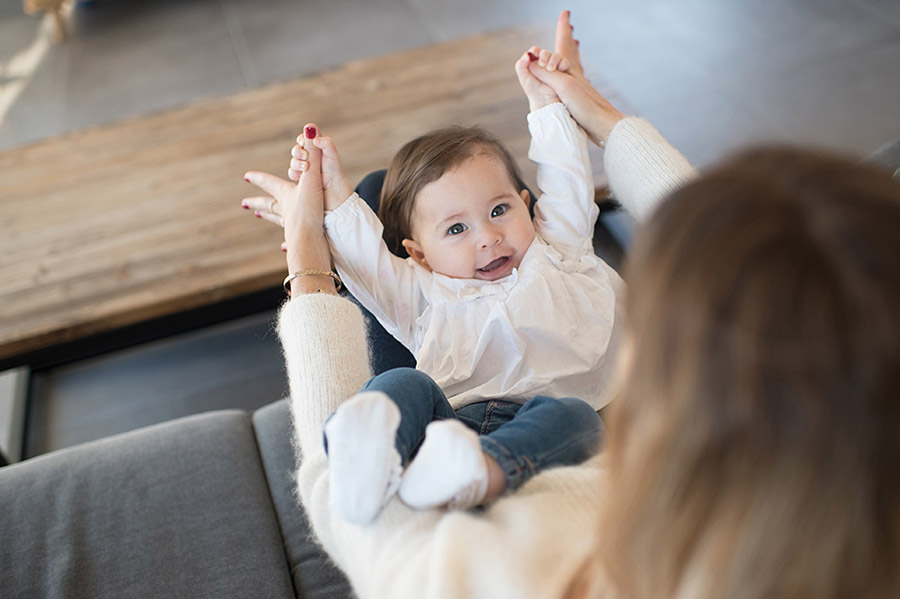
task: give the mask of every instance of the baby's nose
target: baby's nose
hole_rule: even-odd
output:
[[[502,239],[502,233],[499,228],[493,227],[486,227],[481,238],[481,246],[483,249],[499,243]]]

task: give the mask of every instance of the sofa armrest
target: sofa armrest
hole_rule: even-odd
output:
[[[316,539],[298,497],[295,476],[297,469],[296,453],[292,445],[292,433],[291,416],[287,400],[281,400],[257,410],[253,416],[260,452],[272,499],[281,527],[285,553],[288,560],[298,599],[345,599],[354,596],[348,580],[329,557]]]
[[[62,450],[0,469],[0,587],[4,596],[37,598],[66,596],[70,598],[173,597],[294,597],[277,522],[263,472],[249,415],[238,410],[194,416]]]

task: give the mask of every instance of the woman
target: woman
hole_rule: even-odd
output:
[[[292,298],[282,309],[279,326],[290,378],[296,437],[302,456],[297,488],[320,540],[362,597],[823,596],[892,596],[900,591],[894,567],[900,557],[900,463],[898,407],[900,273],[893,258],[900,254],[900,191],[884,174],[808,155],[765,153],[741,159],[681,190],[658,211],[639,240],[628,270],[630,329],[621,378],[622,397],[614,403],[608,452],[580,466],[549,470],[481,512],[412,511],[396,500],[367,528],[347,524],[331,510],[321,430],[325,419],[369,378],[362,317],[354,304],[337,297],[329,275],[305,274],[290,280]],[[691,173],[653,130],[639,132],[584,81],[575,73],[542,72],[595,141],[607,146],[605,161],[613,190],[625,201],[651,209],[660,194]],[[330,270],[322,226],[322,187],[318,153],[310,151],[310,167],[297,186],[254,172],[247,179],[277,196],[294,196],[283,204],[289,273]],[[557,47],[576,57],[566,14],[561,15]],[[832,170],[840,176],[818,184]]]
[[[631,255],[627,275],[630,343],[608,436],[609,480],[601,526],[599,558],[617,590],[626,597],[900,597],[900,310],[900,185],[875,168],[798,150],[770,149],[746,152],[670,196],[641,233]]]

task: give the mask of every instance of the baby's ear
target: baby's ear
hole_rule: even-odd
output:
[[[522,189],[520,193],[520,195],[526,206],[526,207],[530,208],[531,202],[531,197],[529,191],[526,189]]]
[[[408,253],[416,263],[430,271],[432,270],[429,265],[420,244],[414,240],[410,239],[403,239],[401,243]]]

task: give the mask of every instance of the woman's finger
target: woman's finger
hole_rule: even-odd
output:
[[[274,214],[270,212],[266,211],[260,211],[258,210],[254,212],[256,216],[261,219],[274,224],[278,226],[283,226],[283,220],[282,216]]]
[[[292,148],[291,152],[291,156],[296,159],[305,160],[308,158],[308,153],[299,143]]]
[[[270,205],[274,202],[274,198],[267,196],[258,196],[256,197],[252,197],[244,198],[241,203],[243,208],[255,211],[260,210],[258,211],[268,210]]]
[[[571,70],[579,72],[583,71],[578,47],[578,43],[573,36],[573,28],[570,23],[570,11],[567,10],[560,13],[557,23],[555,39],[555,52],[569,60]]]
[[[304,135],[306,139],[305,148],[308,153],[308,160],[304,162],[306,168],[299,184],[300,195],[305,199],[302,203],[304,208],[321,219],[324,209],[324,198],[321,168],[321,150],[313,144],[312,140],[319,136],[319,128],[313,123],[307,123],[304,127]]]
[[[272,196],[276,197],[285,193],[289,193],[289,188],[294,187],[290,182],[270,174],[257,171],[250,171],[245,173],[244,178],[246,181],[255,185]]]
[[[289,169],[288,172],[288,179],[295,182],[299,182],[302,173],[293,169]]]
[[[282,207],[275,197],[254,197],[252,198],[247,198],[242,201],[242,205],[245,209],[252,210],[256,212],[269,213],[279,216],[282,214]]]
[[[307,160],[303,160],[296,158],[292,158],[290,162],[290,169],[296,171],[301,172],[305,172],[309,167],[309,163]]]

